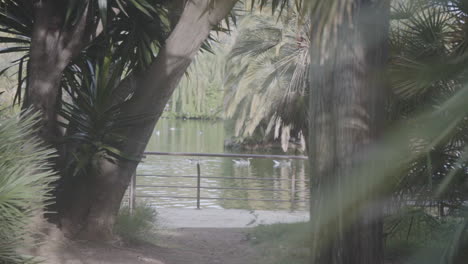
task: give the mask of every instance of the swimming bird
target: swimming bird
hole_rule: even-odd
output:
[[[186,161],[187,161],[191,164],[195,164],[199,162],[199,160],[197,159],[186,159]]]
[[[287,160],[280,160],[282,161],[274,160],[273,161],[274,165],[273,166],[274,168],[283,167],[290,167],[291,165],[291,160],[285,161]]]
[[[251,158],[246,158],[248,159],[243,159],[233,160],[233,162],[234,162],[236,166],[249,166],[250,164],[250,159],[253,159]]]

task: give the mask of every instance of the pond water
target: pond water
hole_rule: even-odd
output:
[[[148,155],[137,169],[137,175],[163,175],[169,177],[137,176],[137,195],[148,196],[173,196],[196,197],[196,188],[188,188],[144,187],[140,185],[177,186],[196,187],[196,178],[178,177],[172,176],[197,176],[196,162],[200,162],[201,174],[201,186],[209,189],[201,189],[201,197],[210,198],[260,199],[267,200],[286,200],[282,202],[262,201],[201,199],[201,208],[212,208],[262,210],[306,210],[309,206],[304,202],[289,202],[292,197],[296,200],[308,200],[307,161],[299,160],[292,160],[291,164],[274,167],[273,159],[252,159],[249,165],[237,166],[232,158],[159,156]],[[224,141],[227,136],[222,122],[187,120],[160,119],[148,146],[146,151],[171,152],[219,153],[227,153],[224,149]],[[196,199],[192,198],[183,199],[167,197],[160,197],[156,198],[141,198],[158,208],[196,208]],[[293,176],[295,180],[293,196],[290,190]],[[256,178],[254,179],[228,179],[228,177],[245,178]],[[251,190],[239,190],[239,188],[248,188]],[[283,191],[271,191],[271,189],[279,189]],[[202,178],[207,176],[217,178]]]

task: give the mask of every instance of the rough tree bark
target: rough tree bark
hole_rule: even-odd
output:
[[[43,0],[41,1],[34,1],[34,25],[32,34],[30,58],[28,66],[28,73],[25,100],[23,104],[23,108],[30,108],[41,113],[38,135],[48,144],[57,147],[56,144],[61,135],[57,123],[57,110],[60,98],[60,83],[62,76],[64,70],[72,58],[80,51],[85,33],[88,12],[86,8],[81,18],[73,27],[65,29],[63,25],[64,14],[63,9],[63,1],[55,0]]]
[[[350,9],[342,10],[347,14],[336,14],[342,17],[335,26],[329,27],[328,41],[311,47],[311,58],[314,63],[311,70],[309,141],[309,157],[312,172],[311,197],[311,209],[313,237],[313,243],[311,264],[383,264],[382,225],[379,208],[372,204],[379,198],[372,194],[368,194],[364,202],[353,208],[344,208],[341,202],[352,197],[343,197],[345,190],[352,190],[351,193],[359,193],[362,182],[348,180],[359,167],[372,158],[367,156],[367,151],[378,137],[384,115],[385,85],[381,78],[386,62],[389,3],[385,0],[347,0],[352,3]],[[330,197],[337,200],[330,209]],[[332,217],[325,220],[325,215]]]
[[[120,147],[123,152],[135,156],[141,156],[144,151],[154,129],[156,123],[161,115],[168,100],[202,44],[207,38],[212,28],[224,19],[238,0],[221,0],[215,1],[212,7],[209,0],[194,0],[187,2],[177,24],[152,64],[147,71],[131,77],[121,83],[120,91],[134,91],[132,98],[127,102],[121,113],[126,116],[135,116],[144,114],[149,117],[138,125],[127,129],[124,133],[128,141]],[[108,240],[113,238],[112,227],[122,199],[131,177],[139,162],[124,160],[120,160],[114,163],[102,158],[95,169],[96,173],[89,175],[89,179],[77,181],[68,185],[68,189],[64,192],[68,198],[64,198],[61,206],[61,227],[66,234],[92,240]]]

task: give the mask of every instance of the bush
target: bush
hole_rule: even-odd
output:
[[[144,242],[152,242],[155,238],[155,231],[157,219],[157,213],[155,209],[149,205],[145,204],[137,204],[134,210],[133,214],[131,214],[128,206],[123,207],[120,211],[115,224],[114,229],[115,233],[121,237],[124,241],[129,243]]]
[[[396,214],[389,216],[385,219],[385,233],[387,234],[386,243],[386,259],[394,261],[403,261],[408,264],[416,264],[423,263],[427,264],[434,263],[441,263],[441,260],[450,257],[447,250],[451,250],[454,246],[452,241],[457,231],[464,220],[462,217],[457,217],[449,216],[442,218],[437,217],[420,208],[414,207],[409,207]],[[444,263],[466,263],[455,260],[453,261]]]
[[[424,209],[410,207],[384,219],[385,233],[387,234],[385,242],[385,260],[391,263],[418,264],[438,264],[442,263],[465,264],[467,255],[468,233],[464,233],[461,239],[464,241],[452,261],[447,261],[450,256],[448,250],[453,249],[453,238],[460,226],[466,219],[459,217],[446,217],[441,219],[427,213]],[[292,224],[279,224],[258,226],[249,231],[248,236],[252,244],[258,250],[262,251],[267,263],[282,264],[304,264],[310,262],[310,249],[311,241],[309,223],[294,223]]]
[[[47,162],[54,151],[40,147],[40,141],[33,136],[34,117],[30,115],[26,118],[20,118],[18,114],[11,117],[7,118],[0,116],[0,264],[7,264],[26,263],[32,259],[18,253],[18,249],[23,249],[32,246],[32,236],[34,232],[29,225],[33,218],[42,213],[46,202],[49,198],[50,184],[55,178]]]

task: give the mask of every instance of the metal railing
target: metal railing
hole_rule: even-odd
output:
[[[298,191],[296,188],[296,174],[293,172],[291,179],[265,178],[243,177],[202,176],[200,163],[198,160],[196,164],[197,175],[165,175],[143,174],[135,174],[132,176],[128,192],[129,200],[128,202],[130,211],[132,212],[135,205],[136,198],[162,198],[185,199],[196,199],[197,209],[200,209],[200,200],[234,200],[253,201],[276,202],[288,202],[293,205],[296,203],[305,203],[309,201],[305,200],[296,200],[295,195]],[[282,199],[261,199],[239,198],[207,197],[201,197],[201,189],[222,190],[244,190],[280,192],[290,192],[290,199],[286,200]],[[201,178],[206,179],[232,179],[264,181],[290,181],[290,189],[261,188],[220,187],[201,186]],[[144,152],[145,158],[147,155],[162,156],[175,156],[198,157],[211,157],[234,158],[278,159],[295,160],[307,160],[307,156],[275,155],[245,154],[222,154],[200,153],[185,153],[177,152],[173,153],[167,152]],[[196,186],[164,185],[136,185],[136,177],[159,177],[182,178],[196,178]],[[164,188],[173,188],[196,189],[196,196],[178,196],[156,195],[137,195],[136,190],[139,187]],[[309,191],[307,190],[298,190],[301,191]],[[308,182],[304,178],[303,181]]]

